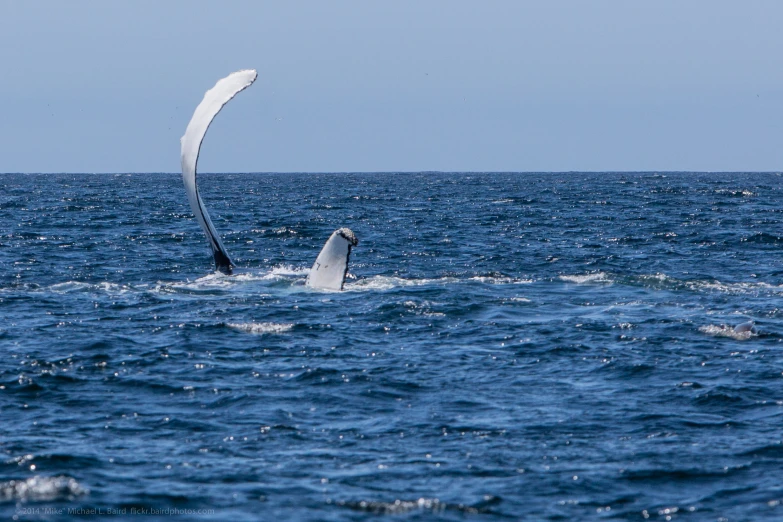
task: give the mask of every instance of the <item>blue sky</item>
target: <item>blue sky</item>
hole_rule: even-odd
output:
[[[716,0],[636,2],[622,1],[473,1],[445,0],[377,2],[355,1],[268,2],[244,1],[0,1],[0,61],[3,65],[0,172],[178,172],[179,140],[202,94],[224,75],[242,68],[257,68],[260,79],[225,108],[207,133],[198,170],[205,172],[693,170],[783,170],[783,70],[781,66],[783,3],[770,0],[743,2]]]

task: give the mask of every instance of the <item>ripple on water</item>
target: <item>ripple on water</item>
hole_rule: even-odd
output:
[[[370,518],[480,520],[706,519],[765,520],[780,514],[783,335],[781,245],[783,177],[771,174],[421,174],[312,175],[216,174],[203,176],[201,190],[229,252],[244,264],[230,277],[216,272],[201,230],[188,208],[179,175],[0,176],[0,216],[6,225],[0,241],[0,417],[1,519],[11,519],[23,502],[82,507],[215,508],[213,519],[362,520]],[[323,242],[337,225],[350,225],[360,236],[344,293],[315,292],[303,284]],[[764,322],[761,336],[728,327],[751,318]]]

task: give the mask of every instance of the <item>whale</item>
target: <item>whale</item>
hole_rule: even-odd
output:
[[[208,90],[195,110],[181,139],[181,166],[183,182],[189,203],[197,221],[204,232],[213,256],[216,268],[221,273],[231,275],[235,266],[220,238],[200,195],[197,184],[197,165],[201,146],[210,124],[225,105],[239,93],[249,87],[257,78],[257,71],[249,69],[234,72],[219,80],[214,87]],[[319,254],[313,266],[315,273],[311,272],[306,281],[306,287],[329,290],[342,290],[347,275],[348,263],[352,247],[358,244],[355,234],[349,228],[340,228],[331,234]]]
[[[740,334],[743,333],[748,333],[754,335],[758,334],[758,329],[755,325],[754,321],[750,320],[736,325],[733,329],[734,333]]]
[[[332,233],[316,259],[306,280],[306,285],[310,287],[329,290],[342,290],[348,270],[348,264],[352,247],[357,245],[358,241],[354,233],[349,228],[340,228]]]

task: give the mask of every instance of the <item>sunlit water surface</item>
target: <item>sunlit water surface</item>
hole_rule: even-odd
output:
[[[240,269],[231,277],[214,273],[206,241],[190,212],[179,175],[0,175],[0,518],[57,520],[95,509],[107,514],[158,509],[208,520],[362,520],[369,516],[396,520],[591,519],[773,520],[783,518],[783,311],[783,245],[781,176],[774,174],[458,174],[201,174],[202,196]],[[345,225],[358,235],[345,292],[312,291],[303,285],[310,266],[330,232]],[[754,319],[760,334],[734,334],[733,325]]]

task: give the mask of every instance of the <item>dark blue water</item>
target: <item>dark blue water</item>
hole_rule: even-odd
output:
[[[179,175],[0,175],[0,518],[57,520],[95,512],[219,520],[381,520],[560,520],[776,520],[783,514],[783,285],[783,185],[778,174],[420,174],[202,174],[201,192],[228,249],[242,270],[235,276],[215,275],[207,243],[190,212]],[[341,225],[351,227],[359,238],[344,293],[305,289],[306,273],[329,234]],[[735,334],[729,327],[752,318],[760,334]]]

